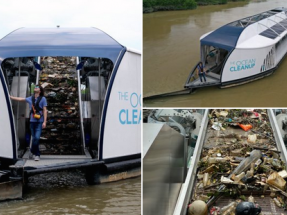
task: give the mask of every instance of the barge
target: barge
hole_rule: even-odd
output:
[[[209,32],[200,37],[200,60],[193,68],[189,74],[184,85],[184,89],[179,91],[146,97],[144,98],[149,98],[161,96],[168,96],[188,94],[197,89],[205,87],[216,86],[223,88],[235,86],[253,81],[271,75],[276,69],[286,54],[287,38],[287,9],[283,7],[263,12],[255,15],[231,22],[211,32]],[[199,73],[199,66],[200,62],[204,66],[200,67],[205,71],[206,81],[200,80]]]
[[[175,215],[198,214],[231,214],[235,212],[235,207],[242,202],[254,202],[259,205],[262,214],[274,214],[278,215],[285,214],[286,196],[286,175],[280,175],[286,172],[286,160],[287,152],[282,137],[280,126],[276,119],[276,110],[204,110],[192,154],[187,154],[188,150],[184,150],[187,144],[186,139],[181,133],[170,126],[166,127],[156,128],[158,123],[143,123],[144,147],[148,147],[143,153],[143,211],[145,215],[152,214],[171,214]],[[196,213],[192,212],[193,203],[199,200],[204,202],[205,206],[197,203],[197,209],[204,208],[201,212]],[[278,173],[283,187],[273,183],[271,175]],[[245,132],[238,124],[250,124],[254,127]],[[193,127],[188,123],[182,123],[178,119],[175,123],[179,123],[187,130]],[[175,120],[167,117],[160,117],[158,121],[166,121]],[[180,146],[181,150],[170,150]],[[245,214],[260,214],[257,212]],[[227,205],[231,206],[226,210]],[[185,110],[191,112],[195,110]],[[152,166],[150,161],[154,161]],[[259,207],[252,203],[254,207]],[[157,196],[152,193],[157,193]]]
[[[20,28],[10,33],[0,41],[0,102],[0,131],[0,200],[22,198],[22,187],[27,181],[30,176],[43,173],[79,168],[85,170],[86,179],[89,184],[99,184],[139,176],[141,171],[141,54],[123,46],[106,33],[96,28],[61,28]],[[30,154],[31,135],[29,129],[30,107],[24,102],[11,101],[9,95],[26,98],[32,95],[34,85],[40,85],[45,89],[48,102],[48,111],[47,128],[43,129],[40,141],[41,161],[33,161]]]
[[[200,40],[201,61],[204,65],[206,72],[207,81],[202,83],[196,75],[197,65],[191,72],[184,86],[186,88],[198,88],[208,86],[218,86],[222,88],[246,83],[272,74],[278,66],[285,55],[287,51],[285,47],[287,43],[287,12],[286,8],[275,8],[275,9],[234,21],[202,36]]]

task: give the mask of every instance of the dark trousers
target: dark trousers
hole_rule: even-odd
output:
[[[204,71],[203,73],[199,73],[200,81],[203,82],[202,79],[203,76],[205,83],[206,81],[206,77]]]
[[[30,127],[32,138],[32,145],[30,150],[32,154],[34,154],[36,156],[40,156],[39,143],[40,138],[42,130],[42,124],[44,123],[40,122],[30,122]]]

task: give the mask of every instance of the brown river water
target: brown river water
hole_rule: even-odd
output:
[[[203,34],[216,29],[230,22],[278,7],[287,7],[287,0],[250,0],[252,1],[235,2],[231,2],[225,5],[207,6],[199,7],[195,10],[177,11],[159,12],[143,15],[143,97],[182,90],[187,77],[190,71],[200,59],[200,46],[199,39]],[[187,95],[176,96],[151,99],[144,99],[144,107],[287,107],[286,95],[287,89],[287,58],[285,58],[279,66],[275,73],[265,78],[246,84],[234,87],[223,89],[216,87],[211,87],[199,89],[194,93]]]
[[[76,172],[71,173],[54,173],[39,175],[35,177],[29,178],[29,183],[24,192],[23,200],[17,200],[0,202],[0,215],[36,215],[40,214],[47,215],[63,215],[61,214],[78,215],[88,214],[113,215],[119,214],[134,215],[141,214],[141,177],[134,178],[111,183],[90,186],[86,184],[83,174]]]

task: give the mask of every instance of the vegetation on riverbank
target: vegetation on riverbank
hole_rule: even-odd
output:
[[[159,11],[176,10],[181,10],[194,9],[199,5],[210,5],[221,4],[225,4],[229,1],[245,1],[243,0],[143,0],[143,13],[147,13]]]

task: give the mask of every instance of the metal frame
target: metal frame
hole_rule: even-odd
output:
[[[192,190],[195,181],[195,177],[194,177],[197,170],[197,164],[200,158],[200,156],[203,145],[206,136],[207,128],[206,130],[209,119],[208,118],[209,110],[207,109],[202,120],[201,126],[196,145],[194,152],[194,155],[191,161],[190,167],[187,174],[185,182],[182,186],[178,199],[173,215],[186,215],[187,205],[190,199],[190,194]]]
[[[276,144],[277,147],[280,152],[281,150],[281,158],[284,162],[286,165],[287,157],[287,151],[283,140],[281,136],[280,130],[277,122],[276,117],[272,110],[270,109],[267,110],[270,122],[273,132]]]
[[[83,113],[82,104],[82,100],[81,87],[81,83],[80,70],[76,70],[78,83],[78,96],[79,102],[80,118],[80,127],[82,135],[81,134],[82,138],[83,152],[86,153],[85,146],[85,139],[84,135],[85,136],[83,124],[83,118],[82,111]],[[79,57],[77,57],[76,60],[77,66],[79,63]]]

